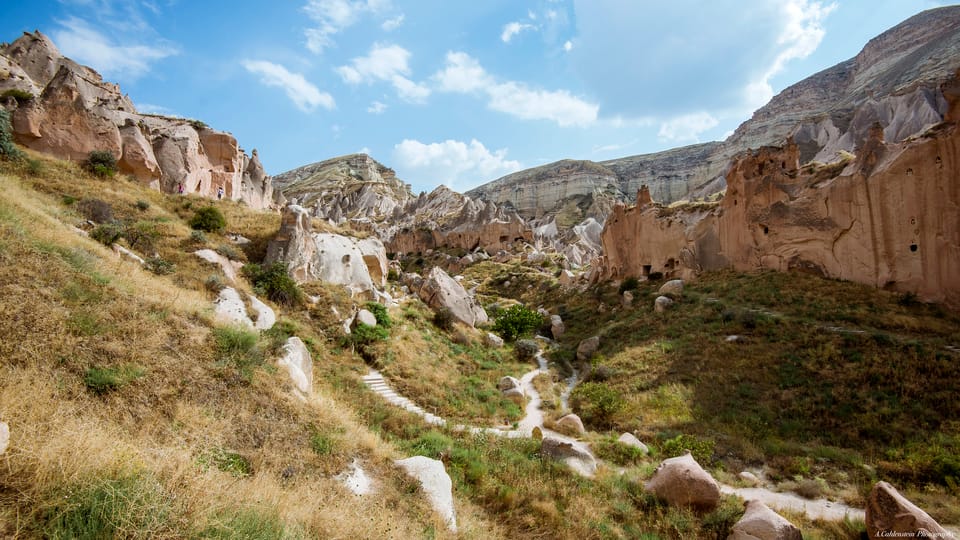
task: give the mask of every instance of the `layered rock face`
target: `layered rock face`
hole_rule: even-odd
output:
[[[799,166],[801,150],[797,144],[763,148],[740,155],[726,176],[727,192],[720,204],[667,209],[652,204],[615,208],[602,234],[604,255],[600,260],[599,278],[618,278],[644,275],[653,271],[682,276],[717,268],[790,270],[797,269],[892,290],[915,293],[923,300],[960,305],[960,237],[960,127],[960,80],[953,78],[938,93],[949,106],[944,121],[907,142],[885,142],[886,127],[875,122],[854,156],[826,166]]]
[[[116,84],[104,82],[98,73],[63,56],[49,38],[38,32],[25,34],[11,44],[0,49],[0,92],[15,88],[33,95],[31,99],[6,98],[2,105],[11,111],[15,141],[23,146],[64,159],[83,160],[94,150],[108,151],[117,157],[120,171],[167,193],[176,193],[181,185],[186,192],[214,198],[222,187],[226,199],[245,201],[250,207],[260,209],[269,207],[273,199],[273,187],[256,154],[248,157],[232,135],[211,129],[198,122],[175,118],[140,114]]]
[[[881,124],[886,142],[902,142],[940,121],[947,108],[937,86],[957,69],[960,52],[960,6],[950,6],[922,12],[874,39],[856,57],[814,75],[782,91],[723,142],[714,142],[602,162],[564,161],[514,173],[467,192],[468,196],[515,207],[523,218],[538,220],[537,226],[555,216],[561,230],[590,216],[602,222],[606,215],[598,210],[614,201],[630,202],[641,185],[647,185],[655,200],[668,204],[683,199],[702,198],[725,189],[724,177],[733,157],[748,149],[783,144],[789,136],[798,144],[800,163],[834,161],[844,152],[851,152],[863,144],[874,121]]]

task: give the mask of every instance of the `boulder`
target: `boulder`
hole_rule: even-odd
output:
[[[196,256],[206,261],[219,266],[231,283],[236,283],[237,279],[237,271],[243,266],[240,262],[233,261],[211,249],[203,249],[193,252]]]
[[[472,327],[478,324],[486,323],[488,319],[486,312],[462,286],[439,267],[433,267],[418,291],[420,298],[434,310],[448,309],[454,318]]]
[[[255,316],[255,321],[253,324],[254,329],[259,330],[268,330],[273,327],[277,319],[275,312],[267,305],[252,295],[247,295],[251,308],[254,312]]]
[[[746,510],[742,517],[732,528],[727,540],[802,540],[802,534],[798,527],[772,510],[759,500],[749,500],[744,503]]]
[[[634,294],[630,291],[624,291],[621,298],[621,304],[624,308],[628,308],[632,306],[634,299]]]
[[[416,456],[396,461],[397,465],[401,467],[407,474],[419,481],[423,490],[435,511],[441,516],[451,531],[456,532],[457,528],[452,489],[452,482],[441,461],[421,456]]]
[[[579,344],[577,350],[577,357],[578,361],[586,361],[593,357],[597,350],[598,350],[600,341],[598,336],[593,336],[583,340]]]
[[[662,313],[666,311],[674,304],[674,301],[668,297],[664,296],[658,296],[655,300],[654,307],[654,311],[658,313]]]
[[[376,326],[377,322],[376,318],[373,313],[365,309],[362,309],[357,312],[354,322],[356,324],[364,324],[368,326]]]
[[[577,472],[586,476],[592,476],[596,471],[597,465],[596,460],[589,452],[572,442],[565,441],[553,436],[543,435],[541,442],[541,455],[565,463]]]
[[[558,278],[558,283],[563,286],[567,287],[573,284],[575,279],[575,275],[571,271],[567,270],[562,270]]]
[[[558,419],[555,424],[555,428],[562,433],[573,436],[580,436],[586,433],[583,423],[579,416],[571,413],[564,416]]]
[[[221,323],[237,325],[252,329],[254,324],[250,319],[247,314],[245,305],[239,293],[233,287],[226,287],[219,292],[218,298],[214,302],[215,319]]]
[[[502,338],[492,333],[487,332],[484,337],[484,341],[487,346],[493,348],[503,348],[504,342]]]
[[[618,438],[618,442],[627,446],[639,449],[643,454],[648,454],[649,450],[647,446],[638,439],[637,437],[630,433],[624,433]]]
[[[9,426],[6,422],[0,422],[0,455],[4,454],[9,446],[10,435],[10,431]]]
[[[658,292],[660,296],[678,297],[682,296],[684,284],[683,280],[679,279],[674,279],[666,282],[659,288]]]
[[[562,319],[560,315],[553,315],[550,317],[551,325],[551,333],[554,339],[557,340],[564,334],[565,330],[565,326]]]
[[[296,390],[303,396],[309,396],[312,392],[313,368],[312,358],[303,341],[299,338],[294,336],[287,339],[282,349],[284,353],[282,357],[277,361],[279,365],[286,368]]]
[[[715,479],[700,466],[689,452],[684,455],[664,460],[656,470],[650,480],[645,486],[645,489],[672,506],[687,506],[702,510],[712,510],[718,505],[720,498],[720,488]]]
[[[743,471],[739,473],[738,478],[745,483],[750,486],[755,486],[761,483],[760,479],[754,473],[747,471]]]
[[[940,525],[924,511],[902,496],[891,484],[882,481],[875,484],[867,500],[865,521],[868,535],[870,539],[894,537],[951,538],[957,538]]]
[[[514,389],[522,389],[520,381],[514,377],[510,376],[503,376],[498,382],[498,389],[503,392]]]

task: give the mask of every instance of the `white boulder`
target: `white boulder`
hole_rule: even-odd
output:
[[[452,482],[442,462],[422,456],[415,456],[405,459],[396,461],[397,465],[404,469],[407,474],[420,482],[423,490],[435,511],[442,517],[452,532],[456,532],[457,528],[455,511],[452,490]]]
[[[295,388],[304,396],[309,396],[312,392],[313,368],[312,358],[306,346],[300,338],[296,337],[289,337],[283,347],[284,354],[278,361],[279,366],[286,368],[293,383]]]

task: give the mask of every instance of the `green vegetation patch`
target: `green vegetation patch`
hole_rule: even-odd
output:
[[[97,394],[104,394],[118,389],[136,379],[144,376],[146,372],[142,367],[128,364],[116,367],[106,367],[94,366],[87,369],[84,374],[83,381],[86,387]]]

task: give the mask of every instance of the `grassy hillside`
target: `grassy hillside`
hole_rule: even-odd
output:
[[[561,289],[548,268],[485,262],[465,270],[466,282],[478,283],[483,304],[521,302],[562,314],[568,331],[549,353],[557,372],[573,367],[575,346],[586,336],[601,335],[601,347],[572,400],[590,427],[594,450],[608,463],[593,480],[580,478],[558,463],[541,458],[536,440],[502,439],[433,427],[372,393],[360,379],[373,366],[400,392],[453,424],[508,425],[520,418],[520,408],[497,393],[496,381],[504,375],[520,376],[534,365],[516,360],[512,346],[494,350],[483,345],[484,330],[438,328],[429,309],[413,299],[392,310],[386,340],[345,338],[333,310],[346,314],[354,303],[343,290],[315,282],[303,287],[318,303],[274,306],[282,322],[260,335],[216,325],[210,304],[227,276],[190,253],[205,246],[240,261],[260,263],[280,216],[229,202],[159,194],[125,178],[94,178],[73,165],[32,155],[30,161],[0,161],[0,418],[11,426],[11,447],[0,458],[0,534],[13,537],[254,538],[441,538],[450,536],[415,484],[396,469],[391,460],[418,454],[443,459],[452,478],[461,538],[724,538],[743,510],[740,500],[727,496],[718,510],[705,514],[664,506],[641,489],[661,459],[690,447],[715,476],[732,485],[743,468],[763,468],[779,487],[859,503],[874,479],[889,480],[943,523],[959,523],[960,413],[951,394],[958,386],[957,354],[947,347],[960,343],[960,321],[954,313],[855,285],[794,274],[711,274],[690,285],[671,311],[655,315],[651,309],[656,283],[639,283],[632,307],[623,307],[615,285],[580,292]],[[304,402],[293,396],[285,372],[274,367],[280,343],[293,333],[305,340],[313,355],[315,396]],[[335,479],[356,458],[378,482],[375,495],[355,497]],[[785,511],[809,538],[856,538],[862,523],[814,523]],[[227,217],[225,233],[198,233],[186,224],[199,208],[213,205]],[[76,231],[116,232],[120,243],[149,261],[146,269]],[[622,431],[634,431],[653,448],[650,457],[631,452],[614,441]],[[561,382],[557,376],[536,381],[557,417]],[[226,233],[240,233],[252,243],[236,245]],[[236,287],[252,291],[242,278]]]

